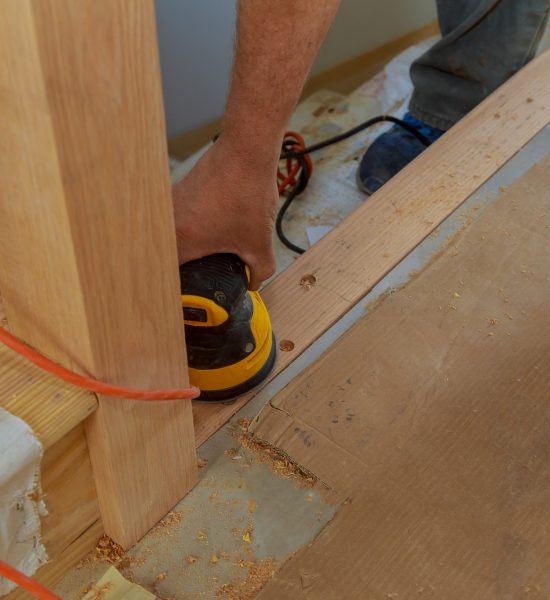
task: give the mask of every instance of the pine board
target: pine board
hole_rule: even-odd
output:
[[[25,421],[31,427],[46,450],[52,446],[97,409],[97,397],[92,393],[70,385],[43,371],[0,343],[0,406]]]

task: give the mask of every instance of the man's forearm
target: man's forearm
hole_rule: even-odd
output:
[[[277,0],[238,0],[237,43],[232,80],[222,127],[221,137],[228,143],[239,147],[240,151],[250,154],[251,159],[271,164],[278,157],[281,141],[289,119],[298,100],[310,68],[340,4],[340,0]]]
[[[180,263],[211,254],[226,252],[238,254],[251,268],[251,290],[256,288],[275,271],[275,259],[272,246],[272,233],[278,196],[276,174],[282,139],[286,126],[299,97],[310,68],[341,0],[238,0],[237,44],[231,85],[219,139],[205,153],[190,172],[174,189],[174,210]]]

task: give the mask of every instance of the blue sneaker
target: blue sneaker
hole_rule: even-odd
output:
[[[372,194],[422,152],[427,147],[411,133],[399,125],[395,125],[388,131],[380,135],[369,147],[363,156],[358,168],[356,177],[358,188],[368,195]],[[407,113],[402,120],[414,128],[431,142],[437,140],[445,132],[429,125]]]

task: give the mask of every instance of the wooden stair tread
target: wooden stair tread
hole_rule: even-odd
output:
[[[5,346],[0,345],[0,406],[25,421],[33,430],[46,449],[53,445],[96,410],[97,402],[95,394],[68,384],[43,371]]]

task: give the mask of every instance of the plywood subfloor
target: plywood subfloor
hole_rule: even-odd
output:
[[[256,435],[278,447],[351,499],[310,547],[299,552],[266,587],[258,598],[367,598],[377,600],[412,598],[503,600],[519,598],[541,599],[550,597],[550,375],[548,369],[550,350],[550,163],[547,158],[513,185],[454,243],[408,285],[380,301],[312,367],[288,385],[261,414],[254,428]]]

